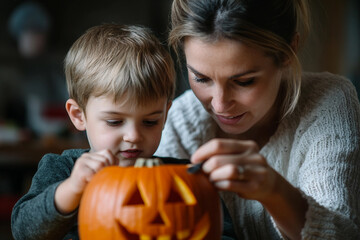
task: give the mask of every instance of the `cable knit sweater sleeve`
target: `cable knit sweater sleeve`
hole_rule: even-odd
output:
[[[300,119],[299,124],[296,129],[292,152],[286,177],[303,192],[309,203],[309,208],[306,215],[306,223],[302,233],[304,239],[360,239],[360,207],[359,203],[360,195],[360,113],[358,100],[355,90],[350,82],[346,79],[329,74],[317,75],[313,74],[308,76],[303,88],[304,94],[297,110],[294,115]],[[316,91],[309,91],[315,87]]]
[[[309,207],[306,216],[306,222],[302,232],[302,239],[360,239],[360,154],[359,150],[360,142],[360,108],[355,89],[348,80],[328,73],[312,73],[303,75],[303,83],[301,96],[295,112],[283,120],[275,133],[261,150],[261,152],[273,168],[286,178],[289,182],[300,190],[309,203]],[[215,137],[216,127],[191,91],[188,91],[176,100],[170,110],[167,123],[158,151],[158,155],[189,158],[196,149],[211,138]],[[281,239],[279,232],[274,231],[275,225],[269,225],[270,217],[262,206],[255,201],[241,199],[236,194],[226,193],[224,199],[233,220],[237,234],[245,239]]]
[[[186,159],[190,159],[192,153],[196,151],[199,146],[211,139],[215,137],[215,132],[216,126],[215,124],[191,90],[187,90],[184,94],[176,99],[169,111],[167,121],[163,132],[161,141],[155,155],[160,156],[167,156]]]

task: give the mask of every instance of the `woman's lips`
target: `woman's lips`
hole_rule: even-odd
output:
[[[131,149],[129,150],[121,151],[120,154],[122,157],[127,158],[136,158],[140,156],[138,155],[140,155],[142,151],[138,150],[135,150]]]
[[[220,123],[228,125],[233,125],[237,123],[242,119],[245,114],[244,112],[243,114],[235,116],[227,117],[228,116],[216,115],[216,116]]]

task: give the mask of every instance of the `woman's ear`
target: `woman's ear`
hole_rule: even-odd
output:
[[[296,55],[299,47],[299,42],[300,36],[298,32],[297,31],[294,35],[290,44],[290,46],[292,50]],[[288,67],[291,62],[291,60],[292,58],[288,56],[285,56],[283,61],[282,62],[282,66]]]
[[[73,124],[79,131],[83,131],[86,130],[86,121],[85,114],[74,99],[68,99],[65,106],[66,108],[66,110]]]
[[[297,31],[294,35],[290,45],[291,45],[292,50],[296,53],[298,52],[299,44],[300,35]]]

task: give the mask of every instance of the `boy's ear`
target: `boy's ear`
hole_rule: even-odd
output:
[[[83,131],[87,129],[86,128],[85,114],[74,99],[68,99],[65,106],[66,108],[66,110],[73,124],[79,131]]]
[[[170,99],[167,104],[167,108],[166,113],[167,114],[172,104],[172,102]]]
[[[171,99],[169,102],[168,100],[167,107],[165,115],[165,119],[164,123],[166,122],[167,118],[168,112],[172,104],[172,103]],[[164,125],[163,127],[165,127],[165,124]]]

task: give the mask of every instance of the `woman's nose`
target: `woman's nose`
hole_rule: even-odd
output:
[[[213,109],[215,113],[224,113],[230,108],[232,103],[230,91],[223,87],[215,87],[213,91],[212,99],[211,104]]]
[[[135,126],[131,126],[127,127],[123,136],[123,140],[127,142],[129,142],[136,143],[141,141],[142,139],[142,137],[140,129]]]

